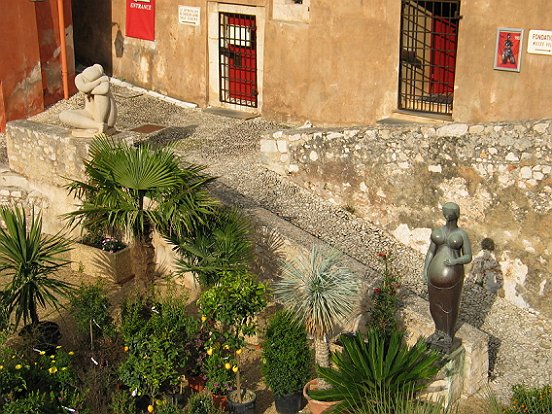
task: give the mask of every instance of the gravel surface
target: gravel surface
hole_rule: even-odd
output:
[[[206,113],[199,109],[182,108],[144,94],[136,96],[126,88],[114,86],[119,112],[117,126],[119,130],[134,128],[144,124],[159,124],[168,128],[147,137],[152,143],[161,144],[176,141],[177,152],[187,161],[207,165],[209,172],[219,178],[213,186],[213,192],[231,189],[243,203],[263,207],[342,251],[360,262],[373,267],[377,267],[376,254],[379,250],[392,251],[399,267],[420,270],[422,259],[420,255],[401,245],[386,232],[338,207],[320,199],[282,177],[265,169],[258,164],[260,138],[262,134],[289,127],[259,118],[244,120],[229,118]],[[492,296],[476,285],[468,285],[465,290],[462,308],[462,319],[490,334],[491,372],[490,385],[503,400],[509,397],[511,385],[519,383],[535,386],[552,383],[552,324],[548,320],[515,307],[501,298]],[[65,109],[80,106],[83,98],[75,96],[67,101],[59,102],[44,113],[33,117],[34,121],[58,124],[57,114]],[[425,290],[418,271],[404,277],[403,285],[425,297]]]

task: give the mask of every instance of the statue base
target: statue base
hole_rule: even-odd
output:
[[[75,129],[71,130],[71,132],[72,136],[82,138],[91,138],[99,134],[104,134],[109,136],[114,134],[118,132],[117,131],[114,127],[110,127],[105,131],[101,131],[94,129]]]
[[[427,338],[427,342],[430,348],[435,350],[445,355],[451,354],[455,350],[461,345],[461,341],[457,338],[452,339],[446,334],[442,332],[437,331]]]

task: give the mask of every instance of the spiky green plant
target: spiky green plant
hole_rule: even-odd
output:
[[[7,285],[6,294],[9,315],[15,314],[15,329],[19,326],[21,319],[26,324],[30,323],[35,326],[39,323],[38,309],[51,305],[58,310],[60,298],[66,297],[72,289],[72,285],[61,280],[51,277],[59,270],[71,262],[62,256],[71,250],[72,241],[66,238],[60,233],[50,236],[42,234],[42,218],[40,214],[36,215],[33,210],[30,215],[30,223],[27,222],[25,209],[17,207],[13,209],[5,206],[0,208],[0,219],[5,223],[5,227],[0,227],[0,271],[1,275],[10,279]]]
[[[344,351],[333,353],[332,358],[332,368],[326,367],[318,367],[319,375],[330,387],[310,392],[310,396],[315,399],[325,401],[341,401],[334,409],[347,411],[361,407],[365,400],[371,399],[379,392],[384,396],[390,396],[393,400],[396,396],[404,398],[410,394],[414,395],[425,387],[428,381],[435,376],[441,367],[442,357],[438,352],[431,350],[423,340],[419,340],[413,347],[409,347],[404,340],[404,332],[396,331],[385,337],[375,329],[369,331],[366,338],[360,334],[340,337]]]
[[[69,193],[74,195],[83,202],[78,209],[65,215],[70,224],[86,222],[89,227],[124,233],[134,241],[133,259],[138,287],[143,289],[147,288],[154,274],[155,262],[155,252],[152,240],[154,229],[167,233],[192,232],[204,221],[206,216],[213,214],[216,204],[204,187],[212,178],[203,173],[204,167],[196,165],[180,166],[171,146],[155,150],[147,145],[133,147],[117,142],[104,135],[99,135],[92,142],[90,148],[90,160],[84,163],[87,181],[74,181],[67,186]]]
[[[335,251],[322,252],[315,244],[308,255],[303,253],[293,260],[284,262],[282,266],[282,277],[274,286],[275,297],[305,325],[307,330],[315,339],[315,359],[317,364],[324,367],[329,366],[329,338],[337,326],[350,318],[360,298],[360,278],[341,264],[341,256],[339,252]]]
[[[251,239],[251,224],[247,217],[238,210],[222,207],[212,216],[193,234],[180,237],[169,237],[169,241],[173,243],[181,257],[177,262],[177,273],[193,272],[200,286],[205,289],[215,284],[226,271],[234,270],[238,271],[247,269],[252,257],[253,245]]]

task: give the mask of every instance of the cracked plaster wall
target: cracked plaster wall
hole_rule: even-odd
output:
[[[483,254],[480,244],[485,237],[493,240],[495,248],[490,254],[500,274],[493,281],[500,284],[499,293],[518,306],[552,316],[552,239],[550,229],[552,221],[552,121],[468,125],[464,124],[450,124],[440,127],[417,126],[403,127],[378,126],[369,128],[331,130],[309,129],[277,132],[261,140],[261,159],[267,167],[284,175],[325,198],[384,228],[400,241],[425,255],[429,240],[430,229],[443,223],[440,206],[447,201],[455,201],[461,208],[460,224],[470,235],[475,256]]]

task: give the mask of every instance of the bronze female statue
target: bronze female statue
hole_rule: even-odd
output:
[[[464,265],[472,261],[471,245],[466,233],[458,227],[458,220],[460,213],[460,209],[458,205],[452,202],[448,202],[443,205],[442,210],[446,222],[444,226],[434,229],[431,234],[431,242],[426,257],[423,272],[424,277],[428,284],[430,311],[435,324],[436,332],[427,339],[429,343],[447,352],[451,350],[455,332],[455,327],[458,316],[460,300],[464,278]]]

